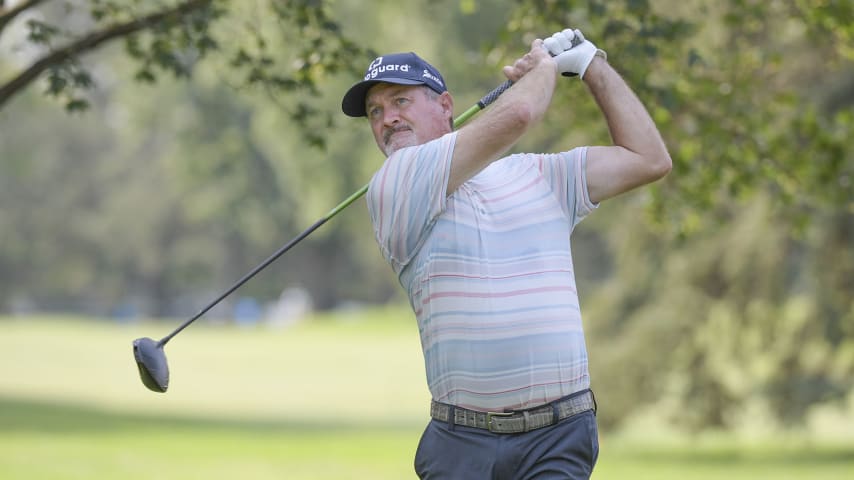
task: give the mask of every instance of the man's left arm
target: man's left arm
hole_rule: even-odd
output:
[[[658,130],[646,109],[621,76],[601,57],[595,56],[587,67],[583,79],[605,117],[614,145],[589,147],[587,154],[586,179],[590,200],[596,203],[662,178],[671,170],[672,164],[670,156]]]

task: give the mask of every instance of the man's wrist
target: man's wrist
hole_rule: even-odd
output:
[[[582,81],[589,82],[594,80],[597,75],[601,72],[602,68],[608,64],[606,53],[598,48],[582,77]]]

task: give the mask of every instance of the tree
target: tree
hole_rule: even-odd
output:
[[[674,158],[674,169],[664,182],[614,202],[629,210],[597,234],[608,241],[612,271],[593,294],[588,316],[594,385],[611,403],[599,413],[604,426],[614,426],[645,405],[657,405],[681,425],[695,428],[735,426],[758,411],[789,425],[803,421],[810,406],[822,401],[844,400],[852,389],[851,287],[854,283],[850,230],[854,220],[854,172],[853,53],[854,6],[851,2],[730,0],[726,1],[608,0],[553,2],[522,0],[508,27],[514,37],[541,35],[541,31],[576,25],[609,52],[609,58],[648,105]],[[557,94],[573,97],[556,100],[572,106],[570,126],[598,116],[595,105],[576,89],[566,88]],[[551,112],[554,124],[566,123],[567,111]],[[540,146],[547,150],[554,137],[543,137]],[[637,216],[637,204],[645,205],[647,216]],[[600,127],[600,141],[610,141]]]
[[[655,189],[650,210],[684,236],[698,230],[701,223],[723,220],[715,206],[724,195],[747,199],[754,193],[767,190],[778,207],[785,210],[793,226],[802,226],[815,210],[840,205],[854,210],[854,200],[850,194],[854,179],[854,160],[849,142],[854,134],[854,115],[843,105],[851,105],[854,22],[854,3],[811,0],[761,1],[607,0],[552,2],[519,0],[519,7],[507,28],[514,37],[532,37],[573,24],[612,53],[610,58],[650,108],[674,159],[674,173]],[[565,89],[558,93],[574,97],[562,101],[573,105],[576,118],[596,118],[596,108],[585,95]],[[602,141],[609,141],[600,129]]]
[[[677,413],[674,420],[694,428],[737,425],[747,405],[796,423],[814,403],[850,396],[854,346],[852,227],[853,150],[852,2],[727,0],[409,1],[382,0],[368,13],[358,0],[238,2],[211,0],[193,11],[116,39],[125,50],[104,48],[109,41],[43,71],[39,78],[75,112],[88,102],[87,122],[71,121],[31,91],[6,104],[0,123],[0,302],[29,296],[42,305],[83,299],[104,307],[129,294],[144,297],[156,313],[184,314],[169,307],[201,305],[370,178],[381,160],[366,129],[340,128],[325,136],[343,93],[372,55],[349,41],[382,49],[411,48],[438,64],[460,105],[470,104],[502,80],[499,66],[517,57],[535,37],[572,24],[601,46],[650,108],[676,161],[673,173],[654,186],[608,202],[572,235],[596,390],[604,400],[599,415],[604,427],[618,424],[646,405]],[[401,292],[377,252],[364,210],[341,215],[240,291],[269,299],[289,285],[307,286],[324,308],[348,300],[379,302]],[[49,2],[4,3],[3,41],[24,28],[22,43],[41,48],[22,69],[90,34],[191,3],[174,1]],[[610,142],[600,114],[581,82],[564,80],[543,126],[525,137],[521,150],[550,151],[584,143]],[[126,70],[131,63],[139,80],[157,88],[127,88],[99,80],[102,69]],[[15,78],[10,65],[0,64],[0,78]],[[131,120],[113,122],[116,106]],[[321,144],[327,135],[326,151],[304,147]]]
[[[127,54],[137,62],[136,81],[152,83],[164,72],[179,77],[189,77],[198,63],[213,57],[227,69],[235,86],[266,89],[271,95],[316,96],[318,83],[331,74],[341,71],[361,72],[363,59],[370,55],[343,35],[339,24],[328,15],[328,9],[324,0],[274,1],[262,2],[263,12],[252,10],[252,6],[225,0],[196,0],[145,2],[130,0],[100,0],[53,2],[46,0],[27,0],[16,3],[0,1],[0,37],[7,33],[16,18],[25,18],[23,44],[38,52],[25,67],[0,84],[0,108],[22,90],[43,76],[47,83],[46,94],[63,99],[67,111],[84,110],[90,105],[84,94],[95,86],[93,75],[83,59],[85,55],[117,40],[123,40]],[[323,136],[318,134],[315,122],[328,126],[331,117],[328,112],[321,112],[306,101],[295,101],[288,111],[296,124],[303,127],[309,144],[324,145]],[[300,40],[286,44],[292,49],[287,55],[269,50],[273,37]],[[234,30],[243,21],[244,27]]]

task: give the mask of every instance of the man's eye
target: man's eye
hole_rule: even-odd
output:
[[[373,107],[368,110],[368,116],[371,118],[376,118],[380,113],[381,109],[378,107]]]
[[[409,102],[409,99],[405,97],[398,97],[395,101],[397,105],[403,105]]]

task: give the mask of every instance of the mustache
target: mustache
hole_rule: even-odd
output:
[[[402,131],[412,130],[408,125],[400,125],[386,130],[383,134],[383,138],[384,144],[388,144],[390,137],[395,133]]]

